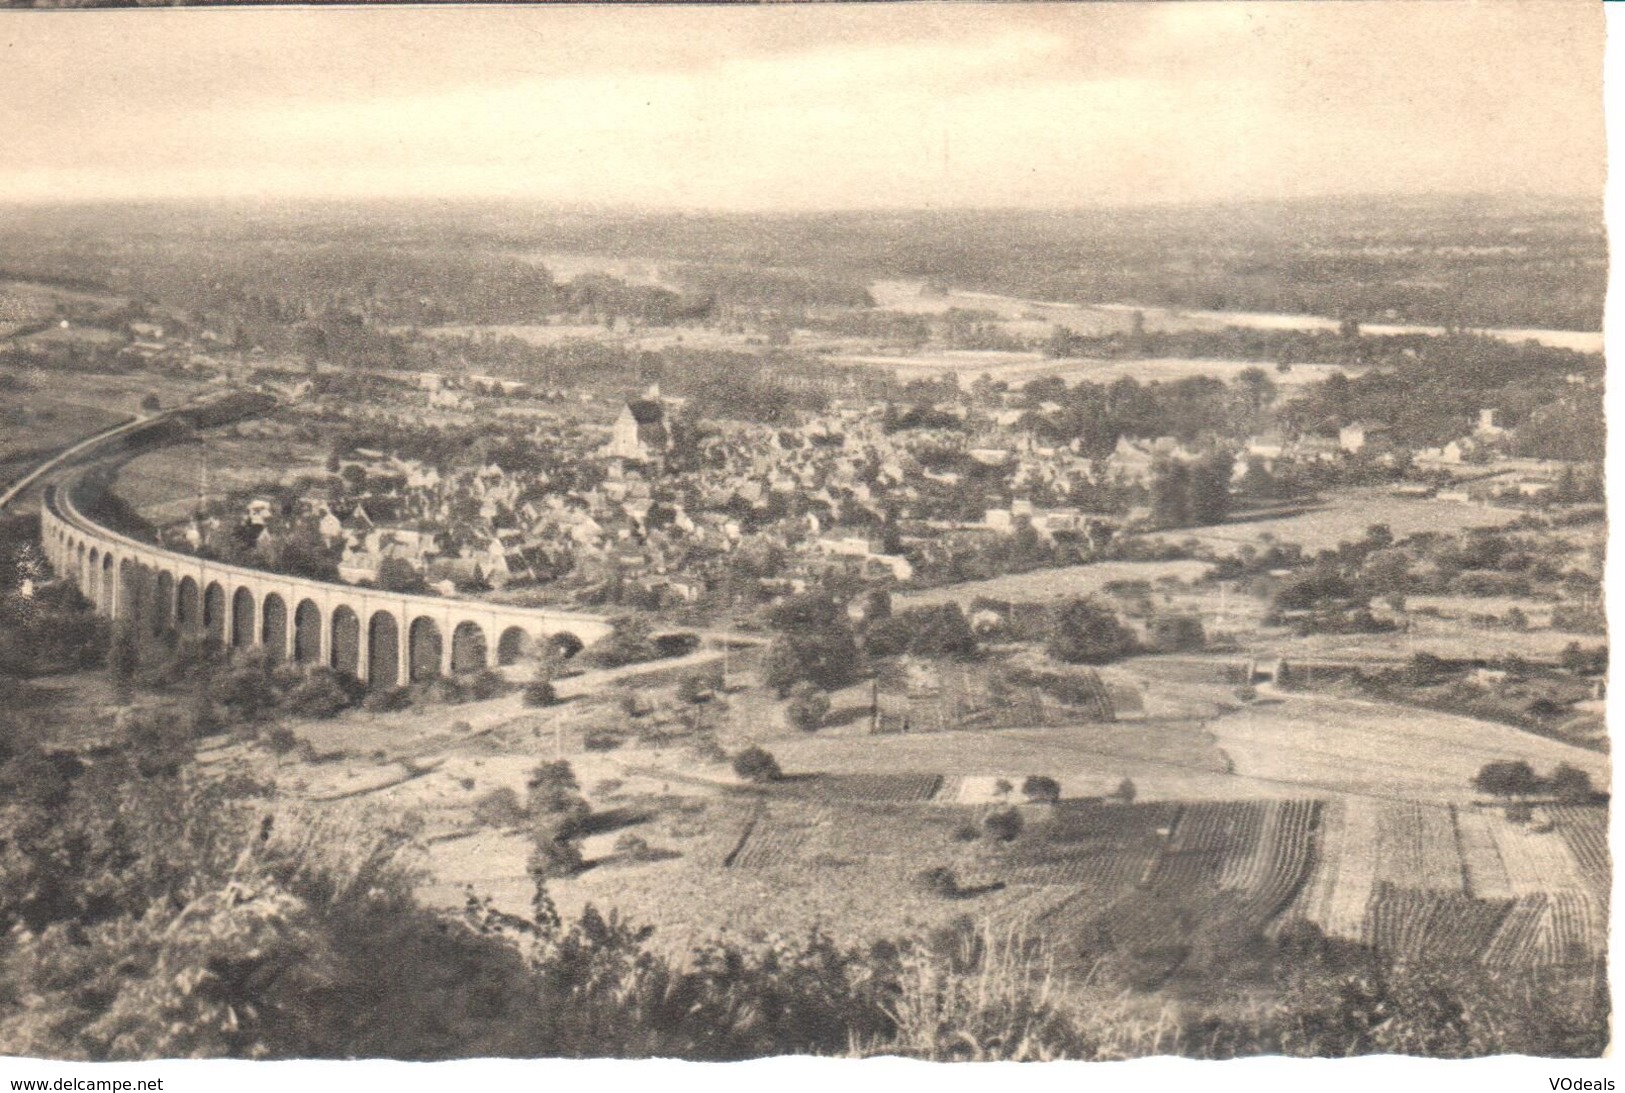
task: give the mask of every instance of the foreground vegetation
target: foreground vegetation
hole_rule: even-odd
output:
[[[1600,977],[1552,969],[1516,973],[1389,961],[1299,926],[1273,941],[1241,939],[1208,972],[1249,988],[1247,1004],[1128,989],[1109,977],[1072,974],[1069,952],[963,920],[946,930],[856,948],[826,935],[709,944],[676,962],[649,948],[650,931],[590,908],[574,921],[562,921],[539,878],[531,915],[504,914],[471,891],[461,916],[437,915],[414,902],[413,826],[378,815],[317,815],[278,799],[270,785],[205,778],[194,763],[150,765],[133,736],[84,758],[51,752],[12,725],[0,770],[0,923],[7,936],[0,954],[0,1038],[17,1054],[76,1058],[609,1056],[735,1059],[781,1053],[902,1054],[926,1058],[1117,1058],[1169,1051],[1211,1058],[1271,1052],[1314,1056],[1387,1051],[1457,1057],[1507,1051],[1587,1057],[1603,1051],[1607,1003]],[[567,812],[558,770],[539,770],[529,803],[549,827]]]

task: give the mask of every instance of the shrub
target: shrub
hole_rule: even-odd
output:
[[[729,758],[726,751],[711,732],[704,732],[696,735],[689,745],[690,754],[700,762],[710,764],[720,764],[728,762]]]
[[[363,702],[363,708],[371,712],[396,712],[408,709],[412,703],[412,697],[410,689],[406,687],[389,687],[375,690],[369,693]]]
[[[1056,780],[1048,776],[1032,775],[1025,779],[1022,786],[1022,792],[1029,802],[1038,803],[1053,803],[1059,801],[1061,796],[1061,786]]]
[[[989,838],[1002,842],[1010,842],[1017,838],[1023,829],[1024,823],[1020,812],[1013,807],[989,814],[983,821],[983,827]]]
[[[642,837],[630,831],[619,836],[614,845],[615,851],[626,860],[634,862],[650,862],[663,860],[678,856],[674,851],[652,846]]]
[[[935,866],[922,871],[916,878],[917,885],[929,894],[947,898],[955,898],[962,892],[954,869],[944,866]]]
[[[579,792],[580,787],[569,761],[560,759],[537,765],[527,780],[527,806],[530,813],[536,816],[573,813],[585,809],[586,805]]]
[[[523,704],[527,707],[548,707],[557,704],[558,698],[553,684],[546,680],[536,680],[525,686],[523,697]]]
[[[517,793],[510,787],[499,787],[486,792],[475,802],[473,813],[475,821],[482,826],[494,828],[510,828],[522,825],[528,817]]]
[[[330,668],[315,668],[287,692],[282,703],[283,710],[292,715],[305,718],[324,719],[336,716],[356,703],[361,692],[358,684],[346,686],[344,678]]]
[[[829,711],[831,703],[828,695],[809,684],[803,684],[798,686],[787,707],[786,712],[791,724],[802,731],[811,732],[817,730],[822,724]]]
[[[697,650],[700,645],[700,638],[695,634],[687,632],[661,635],[653,640],[654,657],[661,659],[666,659],[685,656]]]
[[[1565,763],[1560,763],[1548,781],[1549,789],[1560,800],[1573,803],[1589,801],[1594,793],[1589,773]]]
[[[1112,795],[1126,804],[1132,804],[1137,795],[1137,788],[1131,779],[1124,777]]]
[[[283,756],[295,750],[301,742],[299,737],[289,728],[281,725],[276,725],[263,738],[265,745],[277,756]]]
[[[625,744],[625,739],[617,733],[600,730],[596,730],[587,733],[584,738],[583,746],[587,751],[604,752],[613,750]]]
[[[463,689],[456,680],[442,676],[438,676],[421,686],[423,697],[426,701],[438,704],[458,704],[466,700]]]
[[[764,783],[777,781],[783,778],[782,770],[774,757],[768,751],[756,746],[750,746],[740,752],[733,758],[732,765],[735,774],[748,781],[756,783]]]
[[[1484,765],[1471,781],[1473,788],[1481,792],[1499,796],[1522,796],[1536,793],[1543,787],[1541,781],[1527,762],[1521,761],[1493,761]]]
[[[1150,642],[1155,651],[1168,653],[1198,650],[1204,647],[1206,639],[1200,618],[1193,615],[1160,615],[1152,620],[1149,629]]]
[[[1110,609],[1087,599],[1076,599],[1061,608],[1054,618],[1045,650],[1051,657],[1066,663],[1101,664],[1115,660],[1132,652],[1136,645],[1135,639]]]
[[[699,704],[710,700],[713,696],[713,689],[710,679],[703,675],[695,674],[684,678],[679,685],[677,691],[678,700],[691,704]]]
[[[553,830],[553,825],[545,824],[533,835],[533,846],[527,861],[527,872],[537,879],[548,879],[573,876],[581,871],[585,863],[580,847],[573,839]]]
[[[500,674],[490,669],[483,669],[465,678],[461,681],[468,700],[473,701],[483,701],[498,697],[507,690],[507,683]]]
[[[966,822],[955,830],[953,837],[957,842],[973,842],[980,838],[981,833],[975,824]]]

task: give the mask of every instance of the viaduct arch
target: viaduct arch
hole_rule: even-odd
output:
[[[59,575],[70,577],[100,613],[116,619],[131,618],[159,630],[172,626],[191,634],[203,634],[230,648],[265,648],[275,659],[330,666],[378,687],[511,664],[524,652],[551,642],[564,647],[596,641],[611,632],[609,621],[601,616],[388,592],[275,574],[198,558],[138,541],[93,522],[74,506],[70,487],[47,487],[41,508],[41,540],[49,561]]]

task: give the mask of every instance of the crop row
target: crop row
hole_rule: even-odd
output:
[[[944,782],[942,775],[923,773],[877,773],[861,774],[822,775],[801,784],[792,783],[790,792],[824,802],[867,801],[905,804],[929,802],[937,795]]]
[[[1379,881],[1366,921],[1363,940],[1385,954],[1405,958],[1433,957],[1448,962],[1477,961],[1486,950],[1513,906],[1511,901],[1476,900],[1460,894],[1400,888]]]
[[[1494,968],[1509,968],[1524,967],[1539,962],[1548,901],[1544,892],[1518,896],[1484,951],[1481,963]]]
[[[1170,849],[1196,851],[1220,851],[1228,855],[1243,855],[1249,853],[1256,845],[1263,826],[1266,803],[1249,801],[1198,802],[1185,807],[1171,840]]]
[[[1378,802],[1360,796],[1344,799],[1335,814],[1340,822],[1325,825],[1321,844],[1326,850],[1320,871],[1313,886],[1314,899],[1306,909],[1306,916],[1331,936],[1355,940],[1360,939],[1376,875],[1376,853],[1379,818]]]
[[[1555,891],[1520,896],[1483,956],[1484,964],[1497,968],[1585,963],[1606,950],[1608,922],[1601,905],[1587,893],[1577,889],[1560,889]]]
[[[1100,851],[1069,849],[1066,853],[1049,857],[1029,856],[1006,875],[1011,883],[1078,886],[1100,891],[1115,892],[1137,884],[1156,860],[1156,847],[1149,845],[1137,847]]]
[[[1584,880],[1567,841],[1554,830],[1538,830],[1530,825],[1501,821],[1492,827],[1513,893],[1523,895],[1584,886]]]
[[[1090,801],[1061,801],[1050,810],[1043,834],[1045,842],[1057,845],[1068,844],[1127,847],[1151,840],[1160,844],[1175,827],[1181,811],[1177,804],[1160,802],[1128,806]]]
[[[1239,838],[1234,852],[1227,856],[1218,881],[1222,888],[1248,890],[1260,887],[1270,872],[1271,843],[1275,826],[1281,822],[1281,801],[1271,801],[1256,804],[1249,818],[1249,825],[1238,832]]]
[[[1309,800],[1272,801],[1270,821],[1266,826],[1255,858],[1261,865],[1251,887],[1245,890],[1241,898],[1249,918],[1261,925],[1281,914],[1305,884],[1315,858],[1315,831],[1322,809],[1321,802]]]
[[[735,868],[769,868],[793,864],[802,857],[802,851],[816,826],[815,822],[791,822],[780,817],[763,816],[751,828],[742,845],[733,856],[730,865]]]
[[[1582,876],[1593,895],[1606,902],[1611,888],[1611,859],[1608,843],[1608,813],[1606,809],[1593,807],[1561,806],[1550,810],[1558,831],[1569,847]]]
[[[1495,837],[1494,827],[1505,821],[1495,813],[1474,809],[1456,811],[1457,836],[1469,892],[1482,899],[1508,900],[1515,895]]]
[[[1554,964],[1583,963],[1606,947],[1607,922],[1592,899],[1583,891],[1569,889],[1551,892],[1541,924],[1540,955],[1544,962]]]
[[[1463,890],[1463,872],[1450,812],[1445,808],[1412,802],[1388,801],[1380,807],[1378,830],[1376,879],[1399,887],[1450,892]]]

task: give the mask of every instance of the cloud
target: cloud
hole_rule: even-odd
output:
[[[0,123],[10,144],[0,186],[19,196],[253,193],[527,195],[549,200],[745,207],[1085,204],[1382,190],[1520,189],[1601,190],[1601,16],[1571,3],[1477,5],[1348,3],[1062,5],[634,9],[101,13],[24,24],[0,14],[1,59],[24,58],[0,69]]]

